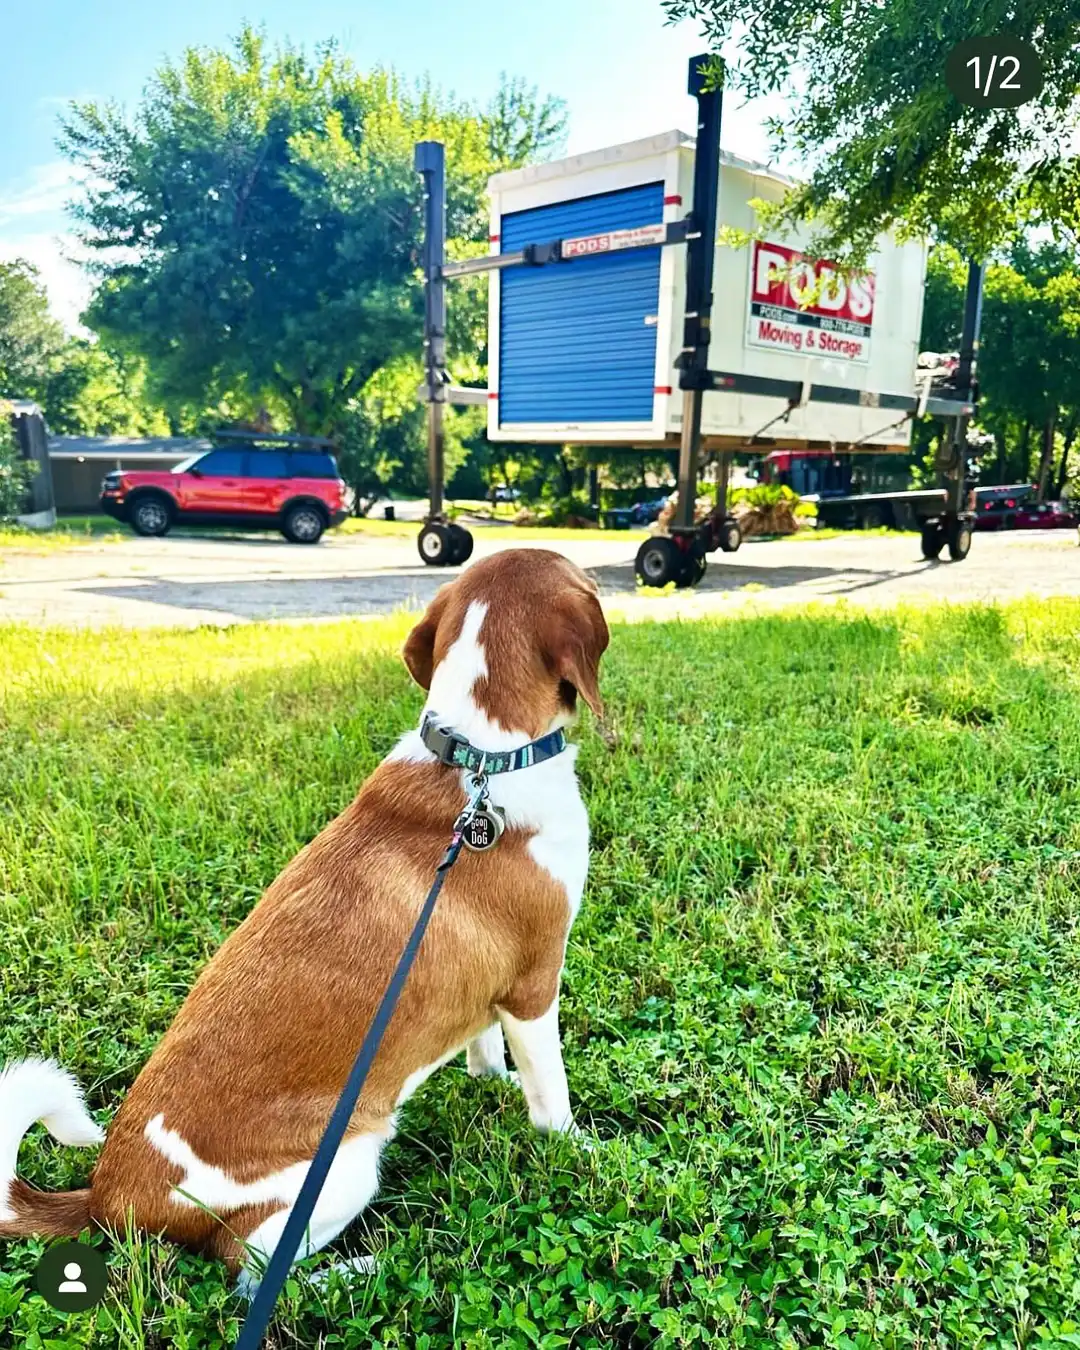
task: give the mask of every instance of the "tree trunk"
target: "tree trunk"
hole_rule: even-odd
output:
[[[1044,501],[1046,496],[1046,489],[1053,461],[1057,411],[1056,409],[1047,420],[1042,429],[1042,443],[1037,477],[1036,500],[1040,502]]]
[[[559,480],[559,497],[567,497],[573,490],[573,475],[572,470],[561,449],[556,452],[556,461],[558,466]]]
[[[1007,449],[1006,434],[1004,430],[995,431],[996,450],[994,471],[996,484],[1005,484],[1007,480]]]
[[[1055,499],[1061,499],[1069,479],[1069,460],[1072,446],[1075,440],[1080,423],[1075,415],[1067,421],[1064,433],[1062,454],[1055,482]]]
[[[1010,474],[1016,481],[1028,479],[1030,464],[1030,441],[1032,425],[1029,421],[1024,421],[1019,453],[1019,468],[1015,475]]]
[[[503,457],[500,461],[503,479],[503,484],[512,491],[514,487],[509,470],[509,461],[508,457]],[[497,513],[497,501],[492,502],[493,512]]]

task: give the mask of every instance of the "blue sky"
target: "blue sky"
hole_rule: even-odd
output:
[[[705,47],[694,24],[666,26],[659,0],[583,0],[547,7],[466,0],[351,1],[327,0],[185,0],[167,6],[144,0],[21,0],[10,7],[3,20],[4,74],[0,81],[0,258],[27,257],[40,268],[56,316],[72,327],[86,296],[86,281],[72,257],[77,251],[63,207],[78,188],[55,146],[58,117],[70,99],[113,99],[131,109],[162,57],[179,55],[187,45],[222,45],[246,20],[263,26],[271,39],[285,39],[309,47],[331,35],[360,66],[391,65],[409,77],[429,72],[437,84],[470,98],[485,99],[496,89],[500,70],[523,77],[569,104],[569,152],[583,151],[677,127],[693,131],[694,103],[685,93],[687,60]],[[759,160],[770,158],[760,106],[738,107],[730,97],[725,108],[724,147]]]

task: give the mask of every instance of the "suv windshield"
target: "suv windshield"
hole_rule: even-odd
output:
[[[171,472],[174,474],[181,474],[187,471],[203,457],[206,452],[202,451],[188,457],[172,467]]]

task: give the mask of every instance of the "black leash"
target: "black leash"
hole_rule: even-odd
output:
[[[414,961],[448,871],[457,860],[465,840],[464,833],[486,798],[487,786],[482,764],[472,780],[468,803],[455,822],[452,839],[437,869],[435,880],[359,1050],[347,1080],[321,1140],[247,1314],[235,1350],[259,1350],[277,1300],[302,1243],[312,1215],[382,1039],[389,1024]]]

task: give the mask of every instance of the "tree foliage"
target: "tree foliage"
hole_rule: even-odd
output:
[[[148,392],[145,364],[137,355],[111,352],[99,341],[71,337],[57,354],[39,394],[50,430],[56,434],[86,435],[168,436],[171,431],[170,421],[161,408],[153,403]]]
[[[891,227],[934,234],[966,255],[984,258],[1026,224],[1043,223],[1074,234],[1080,229],[1080,167],[1068,148],[1076,123],[1080,82],[1079,5],[1076,0],[1026,0],[1022,6],[998,0],[942,0],[929,7],[917,0],[870,4],[863,0],[759,0],[661,0],[669,19],[697,18],[716,52],[737,35],[739,55],[725,70],[724,81],[750,96],[782,92],[791,100],[790,113],[771,126],[776,146],[809,166],[806,182],[792,189],[779,214],[780,220],[818,219],[815,251],[857,262],[864,258],[878,234]],[[964,37],[999,33],[1025,39],[1039,51],[1046,80],[1039,96],[1020,110],[966,107],[947,90],[943,77],[949,52]]]
[[[62,326],[50,316],[46,292],[33,265],[21,260],[0,263],[0,396],[38,398],[65,341]]]
[[[1071,454],[1080,426],[1080,267],[1072,251],[1046,241],[1038,246],[1019,241],[1004,259],[987,268],[978,372],[981,398],[979,422],[993,433],[998,451],[989,465],[987,481],[1006,482],[1035,478],[1045,494],[1059,494],[1071,476]],[[931,252],[927,275],[923,328],[923,347],[937,350],[954,350],[958,344],[966,266],[957,250],[940,245]]]
[[[24,505],[30,480],[30,467],[20,455],[12,426],[10,405],[0,398],[0,521],[14,517]]]
[[[130,121],[115,107],[87,103],[74,108],[65,125],[64,145],[94,183],[79,214],[83,238],[96,251],[99,284],[86,318],[109,342],[145,357],[154,387],[171,406],[267,407],[297,431],[341,434],[350,417],[361,419],[351,442],[362,457],[368,419],[420,348],[422,297],[417,268],[421,227],[421,182],[413,167],[414,142],[431,137],[447,144],[448,234],[461,241],[487,240],[485,189],[489,173],[539,155],[558,141],[563,123],[561,107],[517,82],[505,82],[489,110],[441,94],[429,84],[407,85],[390,71],[360,72],[329,44],[312,59],[289,46],[271,50],[261,33],[246,27],[228,50],[193,50],[159,70]],[[384,368],[390,372],[380,386],[364,391]]]
[[[168,434],[169,424],[163,413],[151,401],[147,391],[145,366],[139,358],[110,352],[101,342],[84,338],[70,338],[49,312],[46,291],[32,265],[22,260],[0,264],[0,394],[33,399],[43,408],[51,432],[65,434]]]

